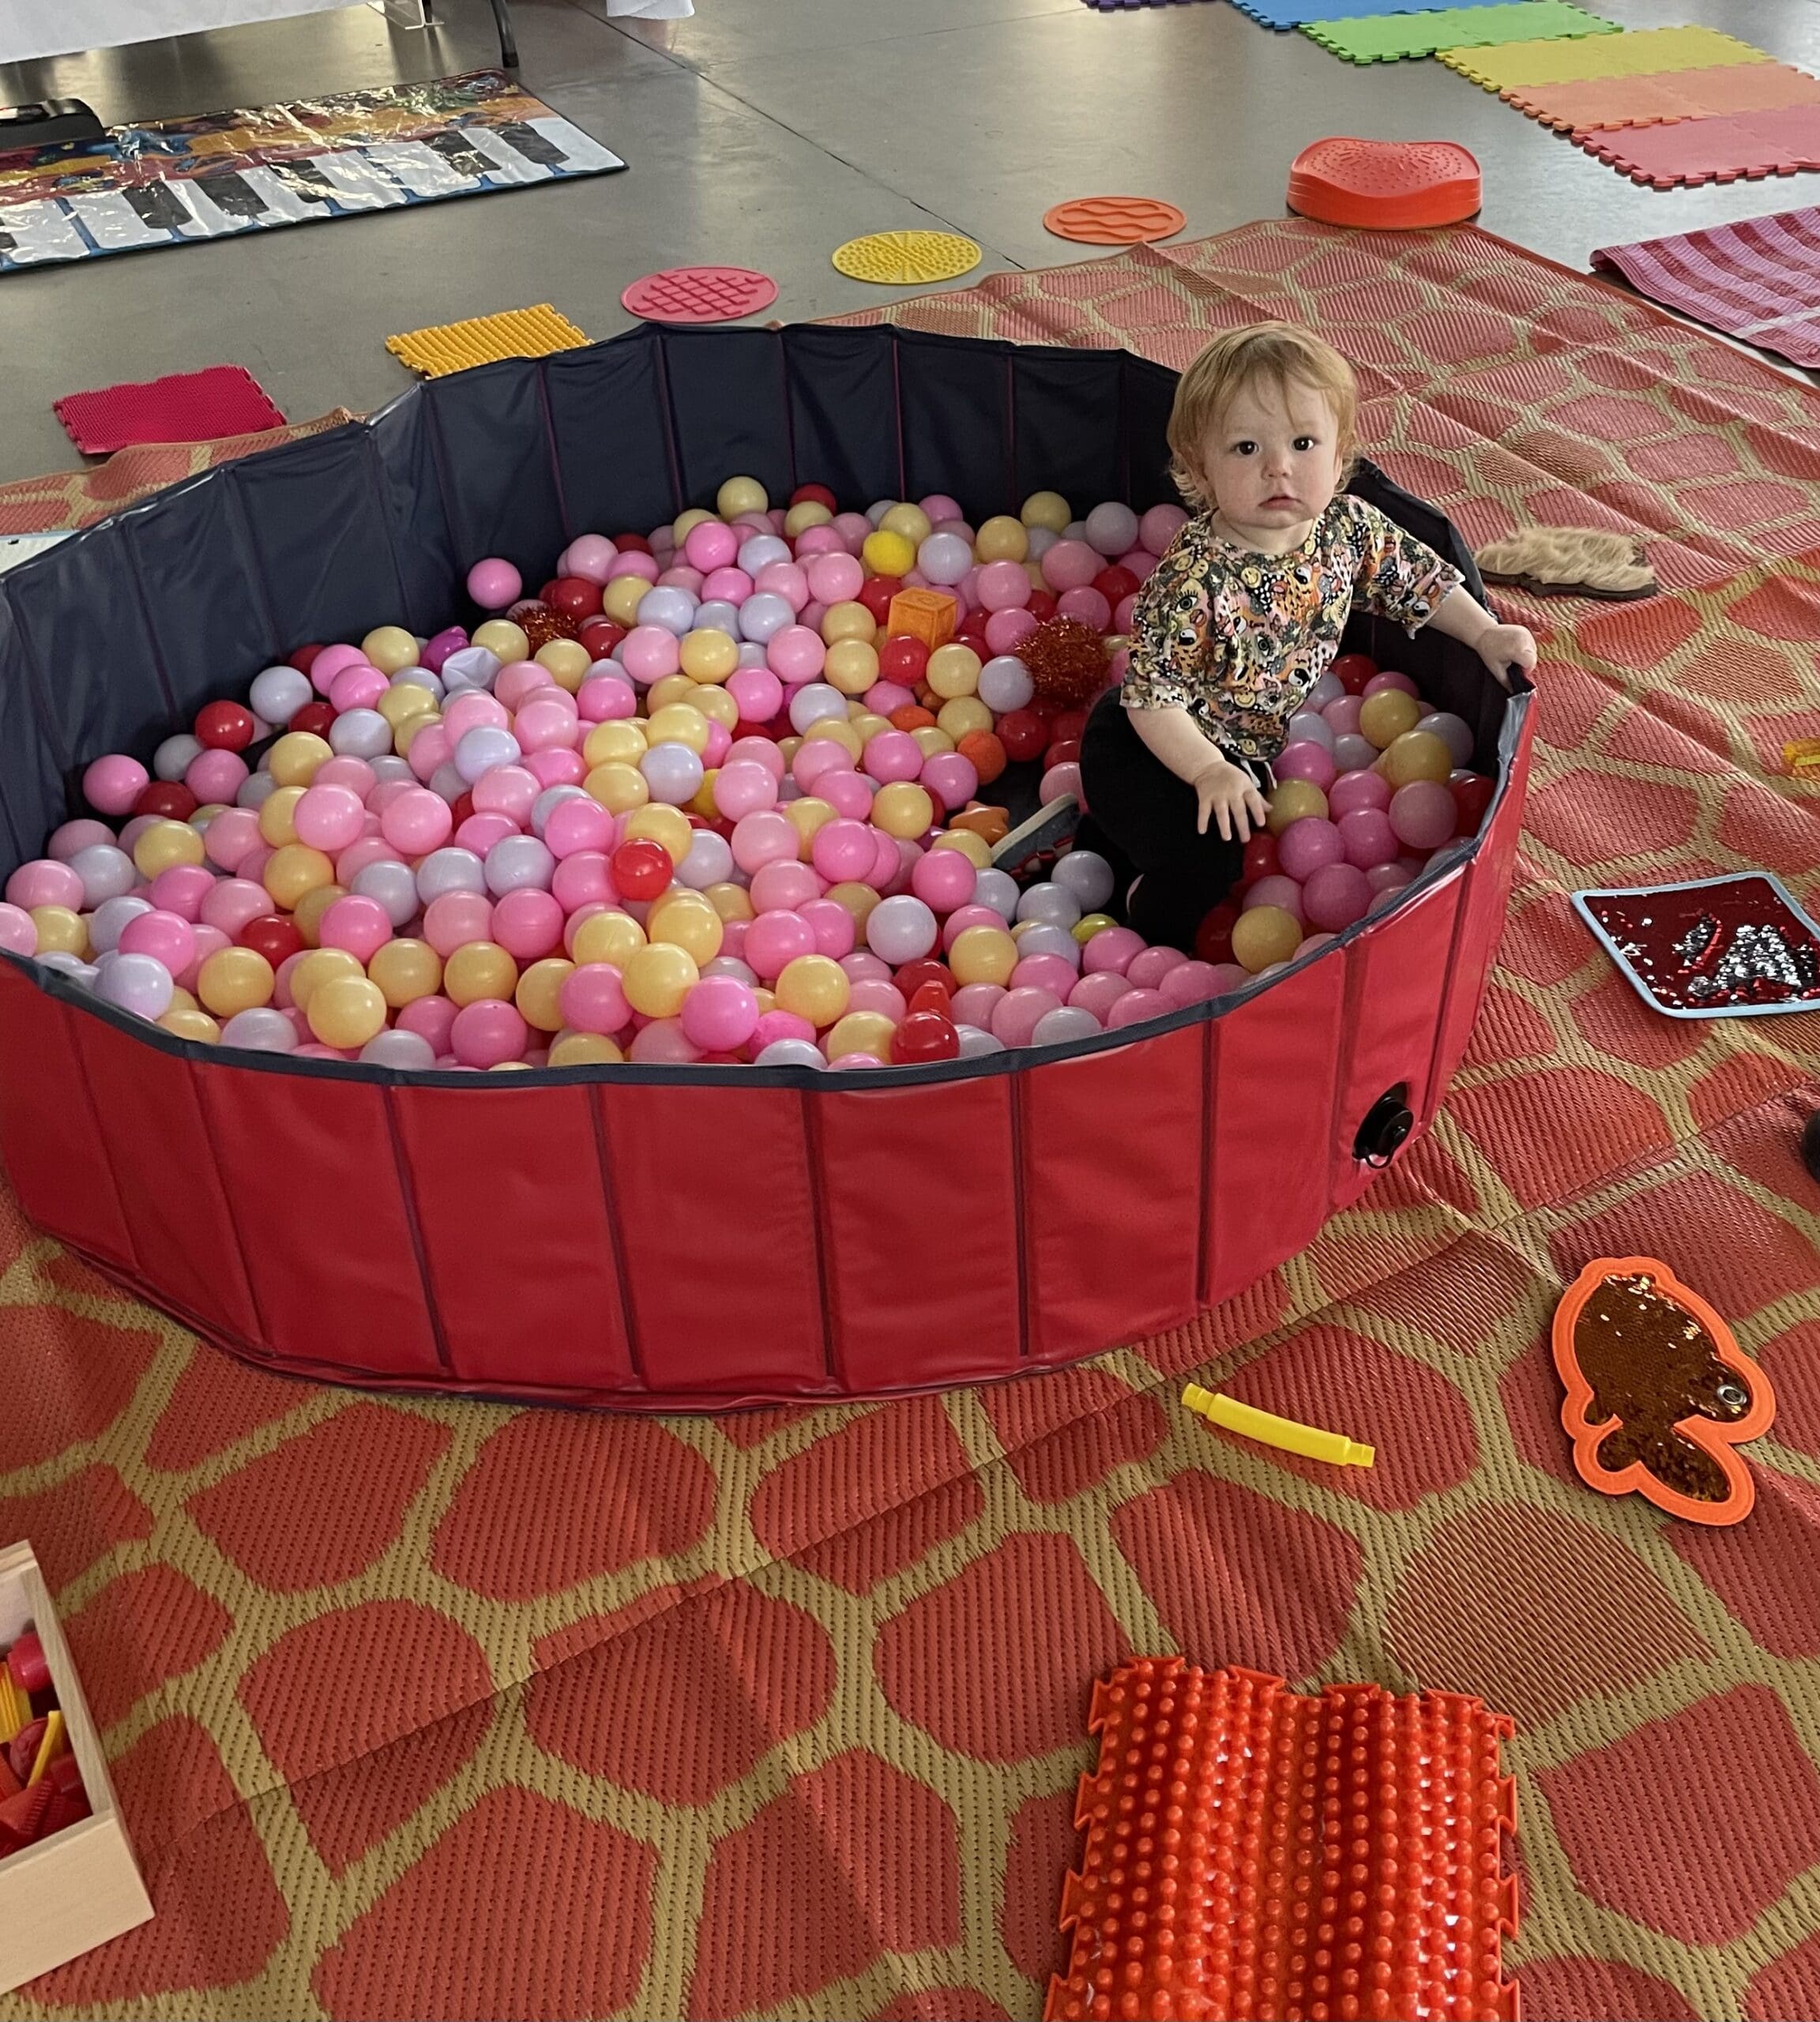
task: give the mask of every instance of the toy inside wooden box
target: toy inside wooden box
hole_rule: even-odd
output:
[[[6,1765],[0,1805],[0,1991],[8,1991],[148,1920],[153,1913],[119,1813],[100,1741],[30,1545],[20,1543],[0,1551],[0,1649],[22,1654],[23,1662],[7,1667],[6,1697],[19,1729],[0,1753]]]

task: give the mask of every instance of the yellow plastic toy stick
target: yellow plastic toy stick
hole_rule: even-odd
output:
[[[36,1784],[44,1776],[52,1759],[60,1753],[64,1740],[64,1716],[61,1710],[52,1710],[47,1717],[44,1732],[27,1783],[28,1787]]]
[[[21,1703],[24,1696],[18,1691],[3,1663],[0,1663],[0,1743],[10,1742],[23,1728],[29,1717],[28,1705],[22,1712]]]
[[[1186,1408],[1224,1429],[1302,1456],[1336,1464],[1370,1468],[1375,1463],[1374,1447],[1337,1434],[1265,1411],[1191,1383],[1185,1388],[1181,1401]]]

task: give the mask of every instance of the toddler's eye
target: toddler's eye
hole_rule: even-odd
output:
[[[1242,457],[1250,457],[1256,454],[1259,445],[1254,441],[1248,439],[1236,442],[1233,446],[1234,453]]]
[[[1310,436],[1304,435],[1295,438],[1293,447],[1299,452],[1310,451],[1316,445],[1316,438]]]

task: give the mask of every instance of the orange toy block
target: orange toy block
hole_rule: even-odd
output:
[[[890,600],[886,628],[889,636],[910,636],[922,641],[931,651],[947,643],[955,634],[958,614],[957,599],[946,592],[923,588],[910,588],[900,591]]]

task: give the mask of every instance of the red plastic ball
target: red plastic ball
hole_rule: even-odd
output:
[[[923,676],[930,656],[930,649],[922,640],[905,635],[891,637],[878,652],[880,678],[914,689]]]
[[[301,672],[308,674],[318,655],[325,649],[322,642],[301,645],[288,656],[285,663]]]
[[[1277,837],[1267,832],[1255,833],[1247,844],[1243,859],[1243,881],[1248,885],[1265,877],[1280,874],[1280,864]]]
[[[612,536],[614,547],[618,552],[637,551],[649,554],[652,553],[651,543],[647,537],[637,532],[623,532]]]
[[[998,720],[995,730],[1011,763],[1028,762],[1041,756],[1050,741],[1047,725],[1032,711],[1021,709],[1010,711]]]
[[[587,618],[579,627],[578,641],[596,660],[607,657],[626,635],[626,629],[604,617]]]
[[[1450,788],[1458,810],[1457,833],[1468,836],[1476,833],[1496,791],[1496,782],[1476,774],[1468,779],[1450,781]]]
[[[837,509],[837,499],[833,491],[824,485],[812,483],[799,486],[790,494],[788,503],[792,506],[810,502],[819,503],[832,513]]]
[[[1337,656],[1331,664],[1329,671],[1342,684],[1348,694],[1358,695],[1379,671],[1376,663],[1369,656],[1359,653],[1344,653]]]
[[[207,705],[198,712],[194,720],[194,735],[205,747],[239,752],[253,742],[257,726],[253,713],[243,705],[228,699]]]
[[[952,972],[942,963],[931,957],[923,957],[904,964],[894,972],[893,981],[911,1009],[942,1009],[957,987]],[[926,993],[932,989],[939,993],[938,999],[927,998]]]
[[[957,1031],[951,1019],[939,1011],[925,1010],[908,1012],[893,1035],[890,1050],[894,1064],[919,1065],[953,1058],[960,1053]]]
[[[525,601],[540,603],[547,607],[551,603],[551,594],[556,587],[558,579],[552,578],[547,581],[541,587],[536,599]],[[507,614],[516,620],[516,606],[513,611]]]
[[[675,868],[668,850],[660,843],[649,837],[637,837],[620,844],[610,859],[614,881],[622,896],[638,901],[657,898],[671,884]]]
[[[451,813],[453,823],[457,828],[476,812],[472,791],[464,790],[451,804]]]
[[[243,927],[237,937],[238,944],[261,954],[275,969],[292,954],[302,952],[306,944],[300,930],[291,918],[275,914],[256,917]]]
[[[1069,762],[1079,762],[1082,746],[1078,739],[1056,738],[1051,724],[1051,740],[1044,754],[1045,765],[1054,766]]]
[[[891,576],[877,576],[870,578],[863,584],[856,599],[869,611],[876,623],[883,624],[886,620],[891,600],[904,587],[902,579]]]
[[[1084,738],[1089,717],[1089,712],[1081,708],[1067,708],[1057,712],[1049,720],[1051,739],[1080,741]]]
[[[1058,599],[1055,594],[1046,590],[1033,590],[1029,603],[1026,607],[1039,623],[1046,622],[1057,614]]]
[[[132,810],[136,816],[156,816],[186,822],[200,804],[195,794],[180,781],[152,780],[141,793]]]
[[[317,700],[305,704],[293,716],[286,727],[291,731],[325,736],[336,716],[337,712],[327,701]]]
[[[577,620],[594,616],[602,610],[602,586],[586,578],[573,577],[560,577],[549,587],[546,599],[555,610]]]
[[[1228,900],[1212,909],[1204,918],[1196,936],[1194,953],[1198,959],[1217,964],[1232,961],[1232,931],[1239,917],[1239,907]]]
[[[1092,586],[1101,594],[1115,609],[1126,596],[1134,595],[1141,586],[1140,579],[1131,570],[1114,564],[1102,570],[1093,580]]]

